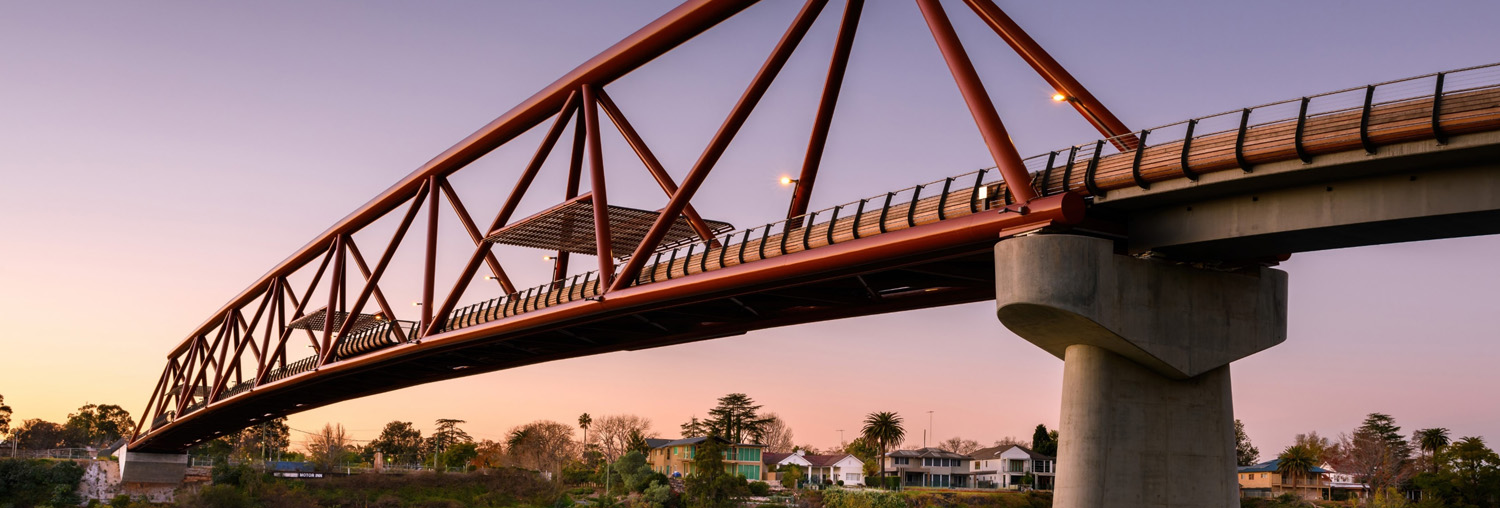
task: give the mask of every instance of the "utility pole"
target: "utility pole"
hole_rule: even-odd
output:
[[[927,434],[931,435],[932,440],[936,442],[936,437],[933,428],[933,415],[934,411],[930,410],[926,412],[928,412],[929,416],[929,428]],[[925,439],[924,441],[924,447],[926,446]]]

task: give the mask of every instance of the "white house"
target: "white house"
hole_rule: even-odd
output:
[[[982,449],[970,454],[973,459],[971,466],[972,473],[981,485],[1005,489],[1017,489],[1022,483],[1022,479],[1028,474],[1033,475],[1034,481],[1031,486],[1038,489],[1049,490],[1053,488],[1055,477],[1055,458],[1037,453],[1023,446],[1017,445],[1008,445]]]
[[[772,453],[763,453],[766,474],[764,480],[769,481],[779,480],[779,476],[771,472],[782,466],[789,465],[796,465],[804,469],[803,480],[810,483],[820,483],[826,480],[836,483],[842,481],[846,485],[863,485],[863,462],[852,455],[846,454],[822,455],[812,455],[800,450],[790,454]]]

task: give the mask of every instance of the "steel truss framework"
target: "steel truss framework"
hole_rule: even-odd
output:
[[[994,268],[971,251],[942,251],[943,246],[992,242],[996,235],[1083,221],[1081,194],[1102,195],[1106,188],[1137,185],[1211,169],[1190,157],[1194,120],[1180,144],[1181,170],[1156,172],[1144,141],[1151,130],[1132,132],[989,0],[963,0],[966,4],[1106,138],[1090,149],[1051,153],[1044,169],[1029,169],[1013,145],[939,0],[915,0],[1004,181],[988,184],[981,170],[970,185],[948,178],[936,194],[915,186],[906,205],[862,199],[853,211],[836,207],[823,224],[807,211],[861,15],[863,0],[846,1],[787,221],[747,231],[731,249],[735,234],[719,237],[690,201],[829,1],[807,0],[681,182],[674,181],[604,88],[612,82],[752,5],[756,0],[689,0],[575,69],[427,163],[308,243],[218,310],[171,351],[136,431],[132,449],[176,450],[263,419],[388,389],[556,358],[706,339],[774,326],[971,301],[994,292],[983,271]],[[570,125],[574,132],[564,200],[575,200],[587,165],[599,266],[594,280],[568,281],[569,252],[556,253],[551,284],[540,291],[517,288],[485,239],[506,227],[556,144]],[[641,242],[619,264],[613,253],[599,124],[602,110],[669,199]],[[550,126],[498,212],[481,230],[448,177],[486,154],[550,120]],[[379,285],[415,221],[425,219],[420,305],[414,321],[400,321]],[[436,286],[438,223],[444,201],[474,246],[453,286],[441,294]],[[503,304],[456,309],[482,264],[505,293]],[[399,218],[391,238],[371,264],[351,236],[385,217]],[[333,395],[308,394],[297,404],[259,403],[228,411],[234,400],[285,388],[290,382],[306,389],[328,388]],[[702,241],[702,250],[678,259],[678,250],[663,248],[663,238],[684,217]],[[813,280],[813,266],[888,261],[883,271],[824,271],[817,288],[788,292],[791,282]],[[423,341],[452,342],[453,348],[388,361],[366,353],[395,345],[420,345]],[[576,345],[565,353],[498,336],[544,330]],[[361,385],[352,380],[355,368],[394,373],[407,361],[407,379],[382,385]],[[513,332],[475,325],[529,313],[548,324]],[[1247,171],[1260,154],[1246,151],[1248,108],[1234,140],[1234,162]],[[1358,132],[1367,150],[1382,139],[1367,95]],[[611,330],[630,341],[605,343],[599,323],[606,318],[636,322],[640,330]],[[498,360],[455,375],[495,350],[532,355],[523,361]],[[1307,98],[1296,128],[1297,157],[1334,150],[1303,147]],[[300,329],[314,355],[289,362],[288,349]],[[935,262],[917,265],[900,242],[937,249],[923,253]],[[1438,103],[1443,97],[1441,74],[1432,112],[1432,132],[1443,133]],[[293,287],[289,276],[315,266],[306,287]],[[726,282],[737,276],[763,289],[752,294]],[[673,302],[671,310],[644,310],[652,300]],[[1102,157],[1106,141],[1122,154]],[[303,320],[319,311],[336,318]],[[321,327],[289,326],[299,322],[319,322]],[[583,310],[576,302],[595,302],[598,306]],[[455,357],[458,343],[472,349]],[[328,297],[311,302],[320,288]],[[217,410],[224,418],[203,418]],[[618,296],[619,307],[604,305]]]

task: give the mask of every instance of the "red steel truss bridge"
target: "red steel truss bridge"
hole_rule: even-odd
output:
[[[1273,264],[1294,252],[1500,232],[1500,66],[1483,66],[1352,88],[1135,131],[1128,128],[989,0],[965,0],[967,12],[946,12],[937,0],[915,0],[996,165],[817,211],[807,210],[864,1],[807,0],[685,177],[675,182],[606,91],[611,83],[756,3],[752,0],[689,0],[570,72],[407,176],[296,251],[226,303],[170,350],[129,450],[171,453],[267,419],[403,387],[566,358],[712,339],[773,327],[995,299],[995,244],[1020,235],[1061,232],[1111,239],[1119,252],[1226,270]],[[694,196],[820,13],[841,19],[790,210],[780,220],[743,229],[704,218],[691,205]],[[1015,149],[948,16],[978,15],[1102,135],[1102,139],[1024,159]],[[469,214],[449,176],[535,127],[546,133],[497,215],[484,223]],[[660,210],[641,210],[610,204],[600,146],[601,113],[628,143],[668,198]],[[564,201],[524,219],[514,213],[548,156],[571,157]],[[552,283],[518,288],[492,251],[496,245],[540,249],[554,259]],[[420,305],[395,307],[381,290],[397,251],[404,249],[422,256]],[[455,213],[473,250],[461,266],[445,266],[437,255],[439,215]],[[398,224],[387,244],[357,247],[352,236],[383,218]],[[504,289],[495,299],[470,290],[481,277]],[[568,269],[575,254],[598,260],[586,273]],[[438,269],[460,273],[453,287],[437,287]],[[571,148],[555,146],[568,129],[575,131]],[[417,221],[426,221],[426,235],[407,235]]]

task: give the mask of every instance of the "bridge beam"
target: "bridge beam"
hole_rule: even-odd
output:
[[[995,248],[997,316],[1007,328],[1065,361],[1055,507],[1064,508],[1103,506],[1146,507],[1238,507],[1232,402],[1229,363],[1285,341],[1287,273],[1265,267],[1242,273],[1205,270],[1116,254],[1113,241],[1070,235],[1037,235],[1001,241]]]

